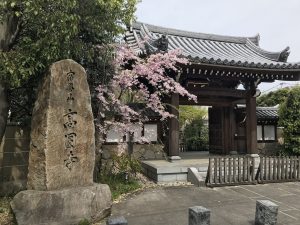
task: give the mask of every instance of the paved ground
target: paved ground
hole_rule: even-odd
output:
[[[300,225],[300,182],[292,183],[272,184],[216,188],[198,188],[193,186],[165,187],[160,187],[153,189],[149,189],[128,198],[128,199],[114,205],[113,208],[113,216],[123,215],[127,218],[129,225],[188,225],[188,208],[192,206],[201,205],[212,210],[211,225],[247,225],[254,224],[255,210],[256,199],[262,200],[265,199],[270,200],[279,205],[279,210],[278,225]]]

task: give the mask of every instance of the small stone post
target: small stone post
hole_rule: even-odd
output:
[[[210,210],[205,208],[201,206],[194,206],[189,208],[189,225],[210,225]]]
[[[277,223],[278,207],[279,206],[268,200],[258,200],[257,199],[256,204],[255,224],[256,225],[276,225]]]
[[[122,216],[121,217],[111,218],[108,219],[106,224],[109,225],[128,225],[128,223],[126,219]]]

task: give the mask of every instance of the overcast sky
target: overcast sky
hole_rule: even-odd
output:
[[[137,20],[143,22],[155,25],[191,31],[236,36],[255,36],[258,32],[260,35],[260,47],[269,51],[280,51],[289,45],[291,52],[288,61],[295,62],[300,62],[300,0],[143,0],[138,5],[136,14]],[[278,82],[259,86],[262,91],[272,90],[281,87],[282,80]],[[291,85],[284,82],[283,87]]]

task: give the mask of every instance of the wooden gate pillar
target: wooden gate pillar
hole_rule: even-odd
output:
[[[223,148],[222,153],[225,154],[229,154],[232,152],[236,151],[234,144],[235,123],[234,112],[234,110],[232,106],[230,107],[224,107],[223,109],[224,113],[223,126]]]
[[[169,133],[168,147],[169,159],[172,160],[176,160],[181,159],[179,156],[179,95],[177,94],[172,94],[170,103],[172,106],[169,110],[170,113],[176,116],[175,118],[170,118],[169,121],[169,130],[168,135]]]
[[[247,149],[247,153],[250,154],[258,154],[257,145],[257,127],[256,108],[256,98],[254,97],[249,93],[246,100],[246,135]]]

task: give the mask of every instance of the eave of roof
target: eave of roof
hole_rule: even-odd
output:
[[[279,118],[278,109],[278,107],[257,107],[256,110],[257,121],[260,122],[267,121],[271,121],[278,122]],[[238,108],[245,112],[246,108],[243,104],[243,106],[239,105]]]
[[[264,50],[259,47],[259,36],[251,37],[235,37],[200,33],[190,32],[173,29],[165,28],[137,22],[132,25],[125,38],[128,45],[138,53],[145,54],[147,51],[154,52],[159,50],[155,43],[165,35],[167,38],[167,50],[181,48],[183,56],[189,58],[190,62],[194,64],[207,64],[215,66],[228,67],[232,68],[235,67],[239,68],[256,69],[268,72],[289,72],[298,73],[296,80],[300,79],[300,63],[291,63],[285,62],[289,54],[289,47],[280,52],[271,52]]]
[[[162,27],[148,24],[139,22],[136,22],[132,24],[132,28],[135,30],[140,30],[142,26],[145,26],[150,32],[155,33],[161,34],[172,35],[181,37],[192,38],[207,40],[217,41],[226,42],[239,43],[244,44],[249,40],[257,45],[259,44],[259,40],[260,38],[258,34],[256,36],[250,37],[238,37],[221,35],[211,34],[202,33],[186,31],[181,30],[177,29],[169,28]]]
[[[274,107],[257,107],[256,110],[257,120],[278,120],[279,118],[278,112],[278,108]]]

